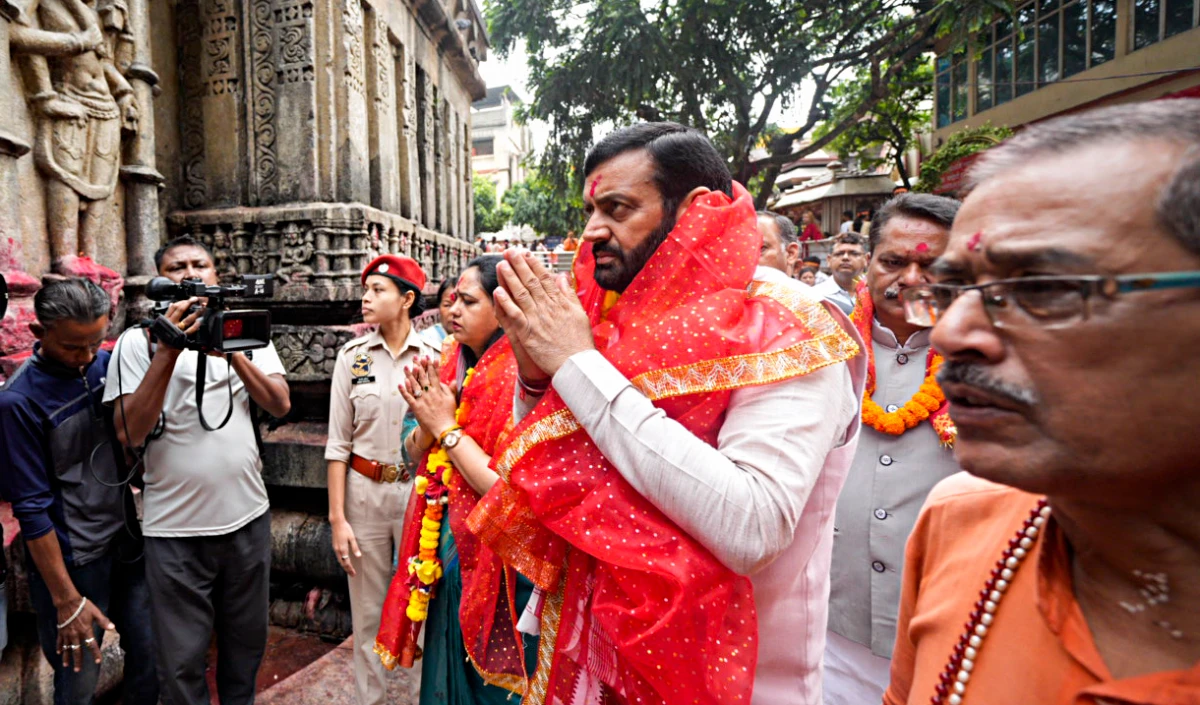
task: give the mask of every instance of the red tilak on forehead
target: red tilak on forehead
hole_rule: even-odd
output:
[[[972,235],[967,244],[968,249],[973,252],[978,251],[980,248],[983,234],[981,230]]]
[[[930,249],[927,243],[921,242],[916,247],[916,252],[921,253],[926,253]]]
[[[598,175],[594,180],[591,186],[589,193],[589,198],[594,197],[595,192],[598,184],[603,175]]]

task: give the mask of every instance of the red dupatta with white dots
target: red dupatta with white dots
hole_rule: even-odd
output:
[[[618,702],[728,704],[750,701],[757,652],[757,623],[750,579],[734,573],[630,486],[602,454],[553,389],[501,444],[492,464],[502,478],[478,504],[467,521],[472,532],[544,592],[538,668],[525,694],[524,703]],[[604,293],[591,277],[594,266],[590,244],[581,249],[574,268],[580,298],[591,317],[597,349],[648,399],[702,440],[715,447],[733,389],[792,378],[853,357],[859,348],[817,300],[799,299],[770,284],[748,292],[761,244],[750,194],[736,183],[733,198],[713,192],[696,200],[616,304],[606,311]],[[464,632],[483,626],[463,624]]]

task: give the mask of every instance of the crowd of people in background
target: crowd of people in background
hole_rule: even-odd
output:
[[[582,165],[587,228],[560,245],[575,258],[572,278],[522,247],[481,255],[435,289],[439,324],[417,332],[430,284],[418,261],[395,253],[377,256],[361,271],[361,320],[370,330],[342,346],[333,365],[326,450],[331,549],[349,581],[358,705],[386,703],[385,668],[421,666],[421,705],[683,703],[774,705],[1088,703],[1200,703],[1200,490],[1195,423],[1200,414],[1200,105],[1182,100],[1107,108],[1042,122],[988,152],[974,168],[965,200],[900,192],[876,211],[844,213],[827,262],[802,255],[816,222],[759,210],[702,132],[673,123],[638,123],[600,139]],[[64,279],[37,292],[34,354],[0,390],[0,491],[24,530],[41,648],[54,668],[55,705],[91,702],[104,639],[118,629],[125,654],[125,704],[207,705],[206,658],[215,633],[217,698],[227,705],[249,704],[266,643],[271,544],[269,505],[251,404],[278,418],[291,408],[286,373],[273,346],[229,355],[191,349],[133,327],[103,352],[112,301],[88,279]],[[154,257],[162,277],[217,283],[212,255],[199,240],[172,239]],[[169,327],[195,332],[206,302],[190,297],[161,311]],[[144,514],[140,523],[121,478],[132,466],[144,475]],[[200,407],[228,409],[225,423],[211,428]]]

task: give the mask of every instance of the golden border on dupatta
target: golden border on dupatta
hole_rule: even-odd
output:
[[[529,683],[528,678],[508,673],[497,673],[486,670],[477,662],[469,649],[465,649],[469,661],[486,684],[502,688],[523,697],[528,689]],[[507,571],[501,570],[501,594],[504,598],[508,597],[507,583],[509,579]],[[508,609],[515,609],[515,605],[507,599],[503,599],[504,607]],[[524,663],[521,670],[524,671]]]
[[[564,408],[535,422],[521,433],[503,452],[494,464],[496,472],[507,482],[513,467],[531,448],[539,444],[564,437],[582,428],[569,409]]]
[[[770,298],[791,311],[812,337],[787,348],[771,352],[750,354],[700,362],[658,370],[650,370],[635,377],[630,382],[652,401],[696,393],[711,392],[771,383],[808,374],[826,366],[851,359],[859,353],[859,346],[817,299],[807,294],[782,285],[764,282],[754,282],[749,295]]]
[[[501,673],[493,673],[483,669],[468,651],[467,654],[468,660],[486,684],[502,688],[514,694],[525,696],[526,690],[527,683],[525,679],[511,674]]]
[[[549,682],[558,636],[565,593],[567,568],[563,566],[563,577],[557,590],[550,593],[545,593],[540,625],[537,665],[535,673],[529,684],[529,689],[522,701],[522,705],[544,705],[548,692]]]

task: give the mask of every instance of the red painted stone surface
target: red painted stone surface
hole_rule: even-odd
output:
[[[335,646],[314,637],[271,626],[267,649],[257,682],[257,705],[356,705],[352,660],[353,638]],[[387,673],[387,702],[391,705],[416,705],[419,700],[419,670],[398,669]],[[215,669],[210,667],[207,673],[212,705],[218,704],[215,687]],[[209,656],[210,663],[215,663],[215,646]]]
[[[11,238],[4,242],[0,242],[0,273],[4,274],[9,290],[9,309],[0,324],[0,383],[12,374],[28,356],[36,339],[30,330],[29,324],[36,321],[32,299],[42,283],[21,269],[20,245]],[[109,294],[114,316],[120,302],[125,281],[118,273],[87,258],[72,255],[62,259],[57,276],[76,276],[85,277],[95,282]]]

